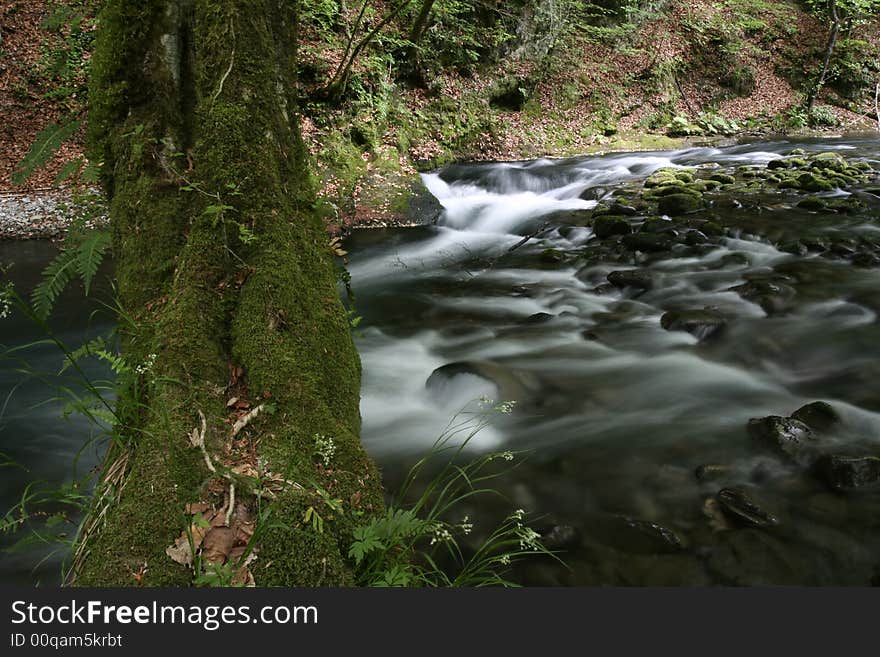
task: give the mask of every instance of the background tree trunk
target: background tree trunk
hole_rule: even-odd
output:
[[[836,0],[829,0],[828,5],[828,10],[832,23],[820,73],[815,85],[811,90],[807,100],[806,107],[808,113],[813,109],[816,98],[824,85],[832,55],[837,42],[840,28],[840,17],[838,11]]]
[[[382,509],[380,476],[359,442],[360,365],[336,286],[336,273],[324,228],[312,211],[313,193],[301,146],[294,91],[298,2],[283,0],[108,0],[103,11],[93,64],[90,117],[91,158],[100,160],[110,205],[120,302],[134,323],[126,329],[124,346],[131,363],[156,359],[152,369],[117,402],[125,440],[110,447],[107,480],[84,536],[71,578],[77,585],[134,585],[137,572],[146,585],[187,585],[193,571],[171,560],[165,551],[189,524],[188,503],[207,502],[221,507],[230,479],[213,475],[187,435],[200,424],[199,410],[207,417],[206,449],[222,472],[224,468],[286,481],[259,532],[259,559],[249,567],[258,585],[345,585],[353,581],[346,555],[356,514]],[[233,396],[276,407],[259,415],[232,441],[227,399]],[[237,509],[255,514],[254,478],[238,477]],[[317,435],[332,440],[336,450],[326,464],[314,456]],[[330,509],[315,492],[319,488],[342,503],[342,513]],[[310,506],[324,519],[322,531],[303,521]]]

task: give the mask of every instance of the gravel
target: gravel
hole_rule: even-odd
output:
[[[53,239],[61,237],[78,216],[76,208],[69,193],[63,189],[21,193],[0,192],[0,240],[45,239]],[[89,225],[106,223],[103,217],[89,223]]]

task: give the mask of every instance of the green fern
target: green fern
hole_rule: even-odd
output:
[[[67,242],[61,252],[43,271],[41,281],[34,289],[31,300],[33,310],[38,317],[45,320],[50,314],[55,302],[69,282],[77,275],[82,279],[86,295],[90,292],[91,284],[103,260],[104,253],[110,245],[111,239],[108,232],[94,230],[81,233],[73,232],[68,235]]]
[[[60,124],[52,123],[38,135],[27,154],[18,165],[18,169],[10,177],[15,184],[23,184],[35,170],[39,169],[47,163],[63,143],[69,139],[78,131],[80,124],[78,120],[69,120]]]
[[[43,270],[41,282],[36,286],[32,294],[31,302],[34,312],[40,319],[45,320],[49,315],[58,297],[77,271],[76,250],[65,249]]]
[[[103,336],[99,336],[84,344],[66,355],[62,364],[59,374],[63,374],[65,371],[85,357],[96,355],[100,350],[106,350],[107,345]]]
[[[85,163],[82,157],[78,157],[65,164],[61,169],[55,178],[54,183],[56,185],[60,185],[68,179],[77,175],[82,169]]]
[[[91,283],[99,268],[106,250],[110,246],[111,238],[108,231],[95,231],[84,238],[77,247],[76,256],[76,264],[77,272],[83,280],[86,295],[89,294]]]

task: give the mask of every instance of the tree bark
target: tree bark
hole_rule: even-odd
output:
[[[819,77],[808,98],[806,107],[808,113],[812,110],[817,96],[825,82],[831,58],[838,39],[840,24],[840,17],[838,11],[836,0],[829,0],[828,5],[829,12],[832,20],[832,24],[827,44]]]
[[[337,289],[337,275],[325,230],[313,212],[313,192],[301,142],[295,100],[297,2],[286,0],[108,0],[103,10],[93,63],[89,137],[92,159],[100,161],[109,202],[120,302],[124,310],[124,350],[131,363],[155,362],[117,401],[120,438],[109,449],[105,481],[81,538],[70,580],[77,585],[189,585],[197,572],[172,560],[165,550],[192,526],[188,505],[202,503],[256,520],[256,561],[248,567],[258,585],[344,585],[354,583],[347,552],[354,524],[384,506],[379,474],[359,442],[360,365]],[[233,437],[233,415],[226,403],[233,396],[265,409]],[[205,458],[187,436],[199,429],[201,413],[206,417]],[[327,460],[315,456],[317,437],[332,441],[335,450]],[[310,508],[324,519],[321,528],[304,521]],[[232,484],[235,502],[229,510]]]

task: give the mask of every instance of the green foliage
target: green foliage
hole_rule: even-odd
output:
[[[355,528],[348,556],[355,561],[358,584],[369,586],[464,586],[515,585],[505,576],[512,564],[528,556],[550,554],[541,543],[539,535],[523,523],[524,511],[516,510],[485,535],[477,546],[469,550],[460,546],[459,541],[475,529],[467,516],[457,521],[450,519],[462,505],[478,496],[498,493],[488,484],[503,473],[492,466],[497,461],[512,462],[516,457],[512,452],[492,453],[467,461],[462,458],[470,440],[490,423],[493,416],[512,412],[514,402],[495,404],[481,399],[481,411],[457,414],[428,453],[411,468],[400,490],[386,512]],[[406,501],[415,488],[421,486],[421,492],[414,502]],[[436,468],[430,480],[422,483],[421,478],[431,468]]]
[[[37,77],[46,85],[51,87],[44,97],[58,99],[64,102],[71,111],[77,112],[85,106],[89,60],[95,32],[95,17],[99,3],[98,0],[81,0],[75,3],[53,1],[48,3],[50,12],[42,24],[42,29],[50,34],[40,46],[40,55],[36,69]]]
[[[43,271],[41,281],[34,289],[32,295],[32,308],[39,318],[45,320],[50,314],[55,302],[71,280],[78,276],[82,281],[87,295],[111,241],[109,233],[103,230],[71,230],[61,251]]]
[[[78,120],[68,118],[64,122],[51,124],[39,133],[27,154],[18,165],[18,169],[12,174],[12,181],[16,184],[23,184],[33,172],[47,164],[63,143],[75,135],[81,125]]]

